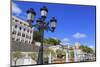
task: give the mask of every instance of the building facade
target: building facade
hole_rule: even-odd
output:
[[[32,42],[33,32],[33,28],[29,27],[29,26],[28,22],[26,22],[14,16],[12,16],[12,27],[11,32],[12,36],[12,40],[17,41],[18,41],[31,44]]]

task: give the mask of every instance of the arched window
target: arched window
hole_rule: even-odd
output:
[[[20,31],[22,28],[23,27],[19,27]]]
[[[22,37],[25,37],[25,34],[23,32]]]
[[[15,28],[17,28],[17,25],[15,25]]]
[[[22,24],[22,22],[19,23]]]
[[[26,30],[24,27],[24,32]]]
[[[31,40],[31,35],[30,38]]]
[[[18,22],[17,18],[15,21],[16,22]]]
[[[16,41],[19,41],[21,39],[17,38]]]
[[[27,41],[24,42],[27,43]]]
[[[12,38],[12,40],[15,40],[15,38]]]
[[[29,32],[29,29],[26,31]]]
[[[27,38],[30,36],[26,35],[26,39]]]
[[[21,32],[17,32],[19,33],[16,35],[21,36]]]
[[[12,34],[16,34],[16,31],[13,31]]]

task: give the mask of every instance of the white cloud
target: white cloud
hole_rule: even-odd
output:
[[[70,43],[69,44],[69,39],[68,38],[64,38],[63,40],[62,38],[61,44],[64,45],[69,45]]]
[[[64,38],[62,41],[64,42],[68,42],[70,40],[68,38]]]
[[[84,38],[86,37],[86,34],[77,32],[78,33],[76,33],[72,36],[77,39]]]
[[[12,13],[13,13],[17,15],[18,15],[22,12],[20,8],[19,9],[18,5],[13,2],[12,3]]]

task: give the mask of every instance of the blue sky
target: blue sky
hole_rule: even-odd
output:
[[[95,45],[95,6],[87,6],[75,5],[71,5],[65,4],[67,5],[61,4],[50,4],[44,3],[28,2],[21,2],[16,1],[12,2],[12,15],[16,16],[26,21],[26,17],[27,15],[26,13],[27,9],[31,8],[35,8],[34,9],[36,13],[36,15],[35,19],[36,21],[39,17],[40,19],[40,9],[42,6],[46,6],[48,9],[48,13],[46,21],[49,21],[53,15],[54,16],[55,16],[57,20],[57,26],[55,32],[53,33],[49,31],[50,32],[45,32],[45,36],[43,37],[52,37],[57,38],[61,40],[63,44],[68,44],[72,45],[76,42],[81,42],[79,43],[92,47],[96,46]],[[34,23],[32,24],[36,23],[35,21]]]

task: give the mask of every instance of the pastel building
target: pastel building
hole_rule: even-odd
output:
[[[87,58],[92,57],[89,55],[90,54],[83,51],[81,50],[83,49],[80,49],[81,44],[78,42],[76,42],[74,48],[74,61],[76,62],[85,61],[86,59],[91,60]]]
[[[18,41],[31,44],[32,42],[33,32],[33,28],[30,27],[28,23],[28,22],[22,20],[14,16],[12,16],[12,27],[11,32],[12,36],[12,40],[17,41]]]

